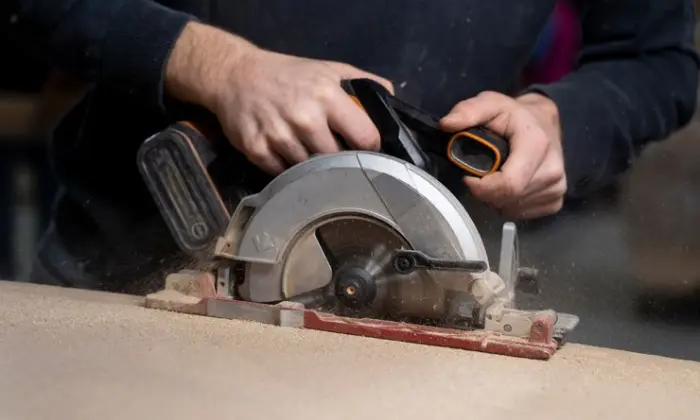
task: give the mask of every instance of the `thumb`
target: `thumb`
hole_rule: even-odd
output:
[[[489,126],[495,118],[502,114],[512,107],[512,100],[506,96],[493,92],[484,92],[474,97],[456,104],[449,113],[440,120],[440,125],[443,130],[450,132],[461,130],[480,125],[485,125],[497,132],[503,132],[504,130],[498,127],[491,127]]]

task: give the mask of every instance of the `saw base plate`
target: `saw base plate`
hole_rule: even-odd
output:
[[[556,320],[551,317],[543,316],[534,321],[529,339],[505,336],[498,333],[480,330],[467,331],[463,330],[365,318],[349,318],[305,309],[301,303],[285,302],[274,305],[237,300],[217,295],[214,274],[199,272],[182,272],[167,277],[165,289],[146,296],[145,306],[152,309],[167,310],[197,315],[257,322],[285,327],[302,328],[375,338],[490,353],[529,359],[547,360],[554,355],[559,346],[558,340],[551,339]]]

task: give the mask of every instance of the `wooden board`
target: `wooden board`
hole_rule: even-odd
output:
[[[182,419],[205,418],[274,419],[356,419],[360,418],[405,419],[447,418],[532,419],[628,419],[696,418],[700,410],[700,364],[651,356],[569,344],[549,361],[543,362],[319,332],[283,328],[142,309],[140,298],[21,284],[0,282],[0,418],[17,419],[67,418],[73,420],[145,418]]]

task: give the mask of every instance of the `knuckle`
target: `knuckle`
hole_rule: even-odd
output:
[[[245,150],[248,157],[252,160],[257,160],[257,161],[266,159],[269,153],[269,150],[266,144],[266,140],[264,138],[260,138],[255,141],[248,144]]]
[[[544,177],[546,182],[549,183],[559,182],[564,176],[564,168],[562,164],[559,159],[552,159],[547,165],[544,171]]]
[[[478,94],[477,96],[481,98],[488,99],[492,99],[500,96],[497,92],[488,90],[487,90]]]
[[[563,177],[565,173],[565,167],[564,163],[563,156],[557,153],[553,154],[554,158],[552,159],[552,163],[553,171],[557,172],[558,177]]]
[[[355,141],[360,149],[368,150],[369,149],[374,149],[378,148],[379,142],[379,135],[372,130],[365,130],[358,134]]]
[[[563,202],[563,198],[568,190],[568,186],[565,178],[563,178],[557,184],[555,190],[557,194],[562,200]]]
[[[559,161],[558,161],[553,165],[554,167],[552,171],[552,180],[558,182],[565,190],[566,184],[565,175],[565,171],[563,163]]]
[[[296,108],[292,115],[291,120],[295,127],[301,131],[306,133],[315,131],[321,122],[322,118],[322,114],[319,110],[317,106],[310,104],[303,104],[296,107]]]
[[[533,131],[531,137],[531,147],[534,147],[540,150],[541,153],[546,153],[550,148],[550,140],[546,133],[534,123],[528,124]]]
[[[510,197],[518,197],[522,195],[526,187],[522,181],[516,178],[512,177],[506,177],[504,180],[503,190],[505,196]]]
[[[255,143],[255,145],[264,142],[268,144],[268,146],[278,144],[284,141],[284,137],[281,134],[279,130],[273,129],[268,127],[258,139]],[[251,147],[252,148],[255,146]]]
[[[483,91],[477,95],[477,98],[487,101],[493,102],[496,101],[506,103],[510,101],[510,98],[498,92],[492,91]]]
[[[563,198],[558,198],[552,205],[549,209],[551,215],[559,212],[563,207],[564,202]]]
[[[339,84],[329,80],[322,83],[317,84],[314,89],[313,95],[316,99],[324,102],[333,100],[337,95],[340,88]]]
[[[324,60],[320,61],[327,73],[336,76],[340,79],[340,75],[345,74],[355,74],[358,70],[353,66],[343,62],[331,60]]]
[[[291,139],[287,136],[277,134],[268,136],[268,140],[269,144],[273,149],[278,150],[284,149],[286,150],[291,148],[293,143]]]
[[[380,80],[383,85],[388,89],[391,94],[395,94],[395,88],[394,84],[390,80],[383,78],[380,79]]]
[[[314,131],[320,122],[320,113],[313,110],[308,106],[303,107],[298,107],[292,118],[292,122],[297,129],[306,133]]]
[[[470,109],[473,105],[475,101],[473,97],[472,99],[469,99],[461,101],[454,106],[452,110],[452,113],[464,113]]]
[[[285,126],[282,121],[278,120],[274,120],[266,124],[263,131],[256,144],[262,143],[266,143],[269,145],[276,145],[288,142],[288,135],[284,134],[289,132],[288,130],[284,130]]]

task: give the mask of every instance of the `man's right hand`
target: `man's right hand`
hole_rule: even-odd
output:
[[[341,79],[372,78],[393,91],[391,83],[380,77],[343,63],[306,59],[263,50],[235,35],[198,23],[189,23],[174,48],[167,66],[165,87],[174,98],[200,105],[215,113],[229,141],[252,162],[272,174],[276,174],[316,153],[338,152],[339,146],[332,132],[338,133],[352,148],[364,150],[378,150],[381,137],[372,121],[341,87]]]

